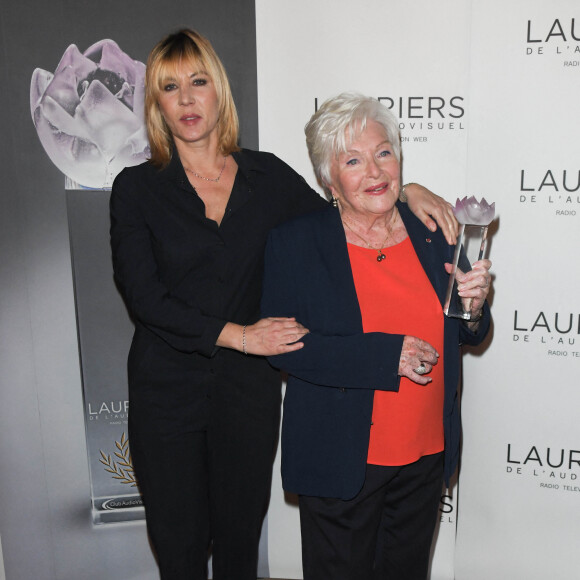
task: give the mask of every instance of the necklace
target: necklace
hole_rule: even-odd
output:
[[[379,248],[372,246],[368,241],[355,231],[352,228],[341,215],[341,219],[343,223],[350,231],[367,245],[369,249],[374,250],[378,252],[377,261],[379,263],[385,259],[386,257],[382,250],[385,246],[387,241],[392,234],[392,225],[396,219],[397,213],[397,209],[395,208],[394,216],[391,222],[387,228],[387,235]]]
[[[225,168],[227,156],[224,156],[224,160],[223,165],[219,174],[217,178],[208,178],[201,175],[189,168],[184,166],[184,169],[188,172],[201,179],[211,182],[219,182]]]

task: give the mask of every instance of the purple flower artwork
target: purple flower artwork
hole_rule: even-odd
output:
[[[51,160],[73,183],[71,188],[109,189],[115,177],[124,167],[138,164],[150,157],[144,121],[144,87],[145,65],[124,53],[114,41],[106,39],[93,44],[82,55],[74,43],[65,51],[54,73],[37,68],[32,75],[30,94],[31,113],[40,141]]]
[[[489,225],[495,216],[495,202],[490,205],[483,197],[479,203],[474,196],[466,197],[462,199],[457,199],[454,209],[454,214],[460,224],[465,224],[485,226]]]

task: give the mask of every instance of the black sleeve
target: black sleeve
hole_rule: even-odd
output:
[[[491,315],[489,306],[486,300],[483,307],[482,317],[476,330],[474,331],[470,329],[467,325],[470,321],[461,320],[459,331],[460,344],[477,345],[483,341],[489,331],[491,320]]]

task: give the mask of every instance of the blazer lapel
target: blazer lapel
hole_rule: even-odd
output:
[[[447,261],[451,262],[453,256],[454,246],[449,246],[440,231],[432,232],[426,228],[418,218],[412,214],[407,205],[397,202],[400,213],[418,258],[435,291],[442,305],[444,304],[448,283],[449,277],[445,270],[441,260],[441,256],[445,256]]]
[[[353,332],[363,331],[362,316],[359,305],[349,257],[345,233],[338,210],[332,207],[322,210],[326,213],[324,217],[325,231],[321,231],[321,242],[325,249],[324,253],[332,255],[331,259],[322,260],[331,270],[331,277],[335,286],[331,291],[336,293],[335,298],[339,299],[341,316],[348,329]]]

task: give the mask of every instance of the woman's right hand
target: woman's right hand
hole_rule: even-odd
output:
[[[264,356],[270,356],[287,353],[301,349],[305,345],[299,340],[310,331],[293,318],[277,317],[269,317],[260,320],[254,324],[245,327],[245,342],[244,338],[244,326],[232,323],[227,323],[221,333],[216,344],[220,346],[235,349],[250,354]]]
[[[287,353],[301,349],[305,345],[301,342],[297,342],[310,331],[307,329],[294,318],[270,317],[271,318],[264,318],[252,325],[246,326],[246,352],[249,354],[268,356]]]
[[[435,364],[437,364],[439,355],[435,349],[429,343],[414,336],[405,336],[403,342],[400,359],[398,374],[406,377],[418,384],[425,385],[432,381],[431,377],[426,376],[432,369]],[[423,374],[419,374],[415,371],[423,364],[426,370]]]

